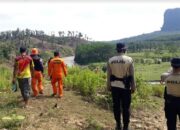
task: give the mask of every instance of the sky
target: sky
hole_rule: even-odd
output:
[[[99,1],[99,2],[87,0],[87,2],[81,1],[64,1],[66,0],[60,2],[56,1],[55,2],[41,1],[36,2],[32,0],[25,0],[13,2],[4,0],[0,2],[0,32],[10,30],[16,30],[17,28],[24,29],[28,28],[32,30],[41,30],[45,31],[45,33],[50,35],[52,31],[53,32],[58,35],[58,31],[77,31],[87,35],[91,40],[102,41],[115,40],[148,33],[160,30],[163,24],[165,9],[180,8],[180,2],[176,1],[166,2],[156,1],[146,1],[148,2],[139,1],[135,2],[131,1],[114,1],[108,2],[107,0],[103,2]]]

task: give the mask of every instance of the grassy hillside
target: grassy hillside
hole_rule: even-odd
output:
[[[172,35],[172,37],[176,35],[177,36],[179,37],[180,33],[180,31],[168,31],[170,32],[166,31],[168,32],[162,31],[155,31],[155,32],[143,34],[127,38],[119,39],[121,40],[117,40],[111,41],[115,43],[119,41],[124,42],[132,42],[143,41],[157,39],[155,38],[170,36],[171,37]]]
[[[22,130],[26,129],[33,130],[37,129],[38,130],[46,129],[53,130],[60,130],[58,129],[67,130],[110,130],[114,129],[115,123],[113,118],[112,107],[112,101],[110,93],[106,89],[106,73],[100,70],[91,70],[87,67],[81,66],[83,67],[77,66],[68,69],[68,76],[64,79],[65,85],[64,97],[61,99],[54,97],[50,97],[52,90],[49,79],[44,78],[44,95],[40,96],[36,98],[30,98],[30,105],[27,109],[22,109],[22,99],[20,95],[20,91],[15,93],[11,92],[9,88],[10,80],[6,80],[7,86],[4,84],[2,89],[0,89],[0,97],[2,97],[2,100],[0,100],[0,129]],[[158,85],[152,86],[143,82],[140,75],[136,77],[137,89],[136,93],[133,94],[132,101],[132,112],[131,129],[143,129],[150,130],[158,128],[158,129],[163,130],[165,126],[165,120],[162,107],[163,101],[162,97],[163,95],[163,87]],[[2,73],[4,78],[6,76],[11,77],[7,68],[8,75],[6,71]],[[18,116],[23,117],[23,119],[19,119]],[[0,70],[4,70],[4,68],[0,68]]]
[[[162,60],[162,62],[169,62],[172,57],[176,57],[180,56],[180,32],[176,32],[172,33],[168,32],[167,33],[163,32],[157,32],[155,33],[150,34],[154,36],[155,37],[147,38],[146,37],[138,39],[137,41],[137,37],[133,37],[126,41],[126,44],[128,48],[127,50],[137,63],[144,59],[151,59],[154,63],[158,59]],[[86,64],[98,62],[106,62],[107,60],[108,59],[114,55],[116,55],[115,46],[114,42],[108,42],[110,43],[104,42],[100,42],[102,43],[96,42],[92,42],[91,44],[87,44],[81,45],[78,46],[75,52],[75,61],[80,64]]]
[[[61,54],[62,57],[66,56],[70,56],[74,55],[74,52],[77,45],[84,44],[88,42],[88,38],[85,34],[85,38],[81,32],[68,31],[68,32],[65,36],[65,32],[64,31],[60,31],[59,34],[59,36],[55,36],[55,34],[48,35],[43,32],[45,31],[31,30],[27,29],[23,30],[21,30],[18,28],[17,30],[0,32],[0,57],[1,61],[5,60],[7,61],[13,59],[14,56],[18,54],[18,51],[20,46],[24,46],[27,47],[29,52],[30,52],[30,49],[35,47],[39,49],[43,57],[47,59],[52,56],[52,52],[55,50],[59,50]]]

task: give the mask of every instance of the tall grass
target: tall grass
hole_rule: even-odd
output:
[[[0,90],[1,90],[5,89],[10,88],[11,81],[12,77],[12,73],[10,69],[11,68],[9,68],[4,65],[0,65]]]
[[[78,90],[80,91],[82,95],[87,96],[92,96],[94,95],[103,88],[105,87],[106,78],[105,73],[104,73],[100,71],[91,71],[91,70],[87,68],[73,67],[68,69],[68,76],[64,79],[65,85],[66,87],[71,89]]]
[[[144,80],[141,75],[137,75],[136,78],[136,87],[137,87],[136,91],[132,96],[132,106],[136,108],[136,107],[147,106],[156,106],[156,102],[153,97],[163,98],[161,97],[163,97],[164,89],[162,85],[152,85],[145,82],[144,81]]]

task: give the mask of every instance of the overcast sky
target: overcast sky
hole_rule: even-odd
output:
[[[0,31],[13,30],[18,28],[23,29],[28,28],[32,30],[44,30],[46,34],[50,34],[53,30],[56,34],[59,31],[68,31],[68,30],[81,32],[87,35],[94,40],[114,40],[132,36],[139,35],[144,33],[148,33],[159,30],[161,29],[163,22],[163,16],[166,9],[171,8],[176,8],[180,7],[180,2],[152,2],[141,2],[143,1],[135,2],[130,1],[128,2],[106,2],[89,2],[84,2],[80,1],[72,2],[49,2],[45,1],[41,2],[28,2],[24,0],[20,2],[0,2]]]

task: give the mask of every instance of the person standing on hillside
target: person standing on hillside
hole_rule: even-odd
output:
[[[34,65],[34,70],[32,78],[32,88],[33,92],[34,96],[33,94],[34,97],[38,96],[38,94],[43,94],[43,84],[42,86],[43,74],[44,69],[43,65],[42,60],[39,55],[39,52],[37,48],[32,48],[31,53],[30,57],[31,56],[32,57]]]
[[[17,78],[19,86],[19,87],[21,91],[22,96],[25,104],[24,103],[24,107],[27,107],[30,94],[30,79],[32,74],[33,76],[33,62],[31,57],[26,54],[26,48],[22,47],[20,47],[20,51],[21,55],[16,57],[15,60],[13,74],[13,78],[12,83],[15,83]]]
[[[171,62],[172,70],[171,72],[165,74],[164,72],[161,76],[162,81],[165,81],[166,90],[165,91],[165,114],[167,121],[167,126],[168,130],[177,130],[176,126],[177,120],[177,116],[179,116],[180,118],[180,58],[172,58]]]
[[[66,66],[62,58],[60,58],[60,55],[58,51],[55,51],[54,54],[54,58],[51,59],[49,65],[48,70],[48,74],[51,80],[52,88],[53,88],[53,92],[52,96],[55,96],[57,93],[59,98],[61,98],[63,95],[63,76],[67,76],[67,71]],[[58,84],[56,87],[56,83],[58,83]]]
[[[124,112],[122,113],[123,117],[123,130],[129,130],[130,114],[131,92],[132,93],[134,93],[136,86],[135,88],[134,71],[134,67],[132,58],[125,55],[126,49],[124,44],[122,43],[117,43],[116,48],[118,55],[114,56],[111,58],[109,60],[107,64],[107,84],[108,90],[112,92],[113,106],[114,116],[116,123],[116,130],[122,130],[121,119],[121,112]],[[122,107],[122,111],[121,109]]]

